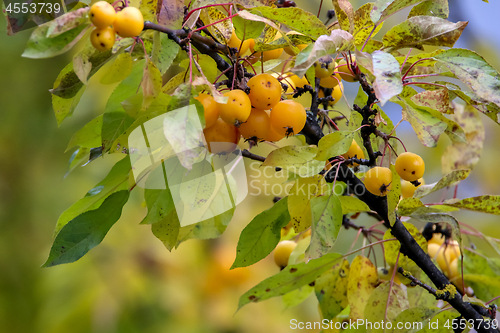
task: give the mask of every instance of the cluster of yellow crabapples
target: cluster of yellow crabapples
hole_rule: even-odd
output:
[[[436,261],[439,267],[448,278],[456,285],[460,285],[459,280],[461,276],[459,262],[461,255],[460,247],[457,241],[446,240],[445,236],[440,233],[434,233],[432,238],[428,242],[428,254],[430,258]],[[274,251],[274,260],[277,266],[281,269],[285,268],[288,264],[289,259],[291,254],[297,246],[296,242],[292,240],[284,240],[279,242]],[[394,266],[388,267],[378,267],[377,271],[379,281],[388,281],[392,278],[394,270]],[[412,281],[397,271],[394,275],[394,282],[398,284],[410,285]],[[312,234],[310,229],[300,235],[298,241]]]
[[[95,27],[90,36],[91,43],[95,49],[102,52],[109,50],[113,47],[117,35],[121,37],[136,37],[142,32],[144,25],[144,21],[143,16],[139,9],[134,7],[125,7],[121,10],[117,12],[112,5],[105,1],[100,1],[91,6],[89,13],[90,20]]]

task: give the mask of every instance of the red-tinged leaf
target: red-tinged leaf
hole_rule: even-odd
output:
[[[158,24],[172,29],[181,29],[182,23],[184,16],[184,0],[158,0],[158,4],[157,17]]]
[[[401,10],[409,6],[414,5],[423,1],[424,0],[394,0],[390,1],[386,0],[377,0],[374,5],[371,15],[371,18],[374,23],[377,24],[384,20],[388,17]]]
[[[474,52],[466,49],[449,49],[433,57],[448,68],[453,74],[470,88],[476,95],[485,100],[493,103],[500,107],[500,74],[487,62],[481,56]]]
[[[441,18],[430,16],[415,16],[391,28],[385,35],[383,39],[384,47],[394,50],[400,48],[404,48],[413,47],[422,50],[424,45],[430,45],[452,47],[461,35],[468,22],[461,22],[453,23]]]
[[[400,67],[398,61],[391,54],[381,51],[376,51],[372,54],[373,68],[373,73],[376,79],[373,85],[377,98],[379,99],[382,106],[393,97],[399,94],[403,91],[403,85],[401,79]]]
[[[432,16],[439,17],[444,19],[448,18],[449,14],[449,9],[448,0],[428,0],[419,4],[412,8],[408,17],[419,16],[425,15],[426,16]]]
[[[332,0],[333,6],[341,29],[349,32],[352,34],[354,30],[354,11],[351,3],[347,0]]]
[[[417,94],[411,97],[412,101],[421,106],[428,107],[436,110],[442,113],[449,113],[450,107],[449,103],[450,103],[448,89],[439,89],[437,90],[427,90]]]

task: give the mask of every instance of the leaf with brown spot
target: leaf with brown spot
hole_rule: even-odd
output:
[[[181,29],[182,23],[184,16],[184,0],[158,0],[158,8],[156,13],[157,19],[159,25],[167,27],[171,29]]]
[[[268,278],[249,290],[239,298],[238,310],[251,301],[258,302],[266,300],[275,297],[284,295],[292,291],[308,284],[315,280],[334,265],[342,259],[342,255],[335,253],[331,253],[317,259],[313,259],[306,263],[305,262],[294,265],[288,266],[277,274]],[[265,290],[270,289],[270,291]]]
[[[317,278],[315,284],[315,293],[324,318],[330,320],[337,316],[348,304],[347,293],[347,289],[350,266],[348,260],[344,259],[343,261],[336,264],[330,269]]]
[[[448,173],[454,170],[461,169],[468,169],[472,170],[474,166],[478,163],[482,153],[485,136],[484,128],[478,112],[473,106],[467,105],[464,107],[463,105],[454,103],[454,114],[452,117],[464,130],[466,135],[467,143],[453,143],[447,147],[441,159],[443,173]]]
[[[500,74],[488,63],[481,56],[474,52],[466,49],[450,49],[433,57],[448,68],[455,76],[469,87],[476,95],[485,100],[493,103],[500,107]]]
[[[374,23],[377,24],[384,20],[388,17],[401,10],[409,6],[422,2],[424,0],[394,0],[390,1],[386,0],[377,0],[374,4],[373,9],[371,13],[371,18]]]
[[[424,45],[430,45],[452,47],[461,35],[468,22],[461,22],[453,23],[437,17],[429,16],[415,16],[391,28],[385,35],[383,39],[384,47],[389,48],[393,50],[401,48],[413,47],[422,50]]]
[[[422,16],[422,15],[439,17],[444,19],[448,18],[449,14],[449,9],[448,0],[427,0],[413,7],[409,14],[408,18],[415,16]]]
[[[419,186],[415,191],[414,196],[416,198],[420,198],[439,190],[456,184],[462,180],[466,179],[470,173],[470,170],[454,170],[446,175],[436,183],[428,184]]]
[[[370,14],[373,8],[374,3],[366,3],[355,11],[354,16],[354,29],[352,33],[355,39],[355,45],[362,45],[366,40],[371,32],[373,38],[383,26],[383,22],[377,26],[377,28],[372,32],[374,26],[375,26],[371,19]],[[371,53],[370,48],[376,42],[371,38],[363,50],[366,52]],[[381,44],[379,44],[377,49],[379,49],[383,46],[381,42],[377,42]]]
[[[396,262],[398,263],[398,267],[402,267],[407,270],[413,270],[417,267],[413,260],[409,259],[406,255],[399,253],[401,247],[399,240],[395,240],[384,242],[384,253],[385,259],[388,265],[392,266],[396,266]],[[422,235],[418,229],[412,224],[407,222],[403,222],[403,224],[408,231],[415,240],[425,252],[427,249],[427,241]],[[383,240],[393,239],[394,237],[388,229],[384,235]],[[399,254],[399,261],[397,259]]]
[[[436,90],[427,90],[417,94],[411,97],[412,101],[421,106],[428,107],[436,110],[442,113],[449,113],[450,105],[449,95],[447,89],[438,89]]]
[[[391,322],[403,311],[409,308],[409,303],[406,291],[400,284],[394,283],[391,288],[390,281],[385,281],[380,284],[371,294],[368,300],[368,304],[364,312],[364,320],[371,322],[380,322],[382,318],[387,321]],[[373,332],[383,332],[383,330],[370,330]]]
[[[357,255],[351,263],[348,279],[347,290],[348,303],[350,307],[350,313],[349,318],[352,320],[363,319],[365,309],[368,304],[368,300],[376,285],[378,280],[377,268],[373,264],[368,258]]]
[[[466,198],[467,199],[458,200],[454,199],[445,201],[444,204],[462,209],[491,214],[500,215],[500,196],[496,195],[481,195],[481,196]]]
[[[403,89],[403,85],[401,79],[400,67],[398,61],[391,54],[381,51],[376,51],[372,53],[373,70],[373,74],[376,78],[373,86],[376,95],[380,102],[381,106],[382,106],[393,97],[401,93]]]
[[[341,29],[349,32],[352,34],[354,30],[354,11],[351,3],[347,0],[332,0],[333,5],[335,12],[337,18]]]

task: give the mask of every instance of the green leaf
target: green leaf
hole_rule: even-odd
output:
[[[281,235],[281,229],[288,224],[290,220],[290,216],[288,212],[288,201],[286,196],[280,200],[270,208],[262,212],[253,219],[242,231],[237,245],[236,258],[231,268],[244,267],[249,266],[265,258],[276,246],[279,242]]]
[[[310,296],[314,289],[315,288],[309,285],[306,285],[292,291],[284,295],[283,295],[282,299],[286,309],[296,306],[302,303]]]
[[[461,35],[468,22],[460,22],[454,23],[438,17],[430,16],[416,16],[410,18],[403,22],[391,28],[385,35],[383,39],[384,47],[392,50],[411,47],[423,50],[423,45],[430,45],[443,47],[452,47]]]
[[[143,97],[143,101],[141,111],[146,110],[151,104],[153,100],[157,97],[161,90],[162,86],[162,77],[160,71],[156,67],[152,61],[148,61],[144,69],[143,77],[141,82]]]
[[[319,161],[314,159],[317,153],[318,148],[307,146],[286,146],[273,150],[262,164],[262,166],[268,166],[279,167],[294,173],[302,177],[309,177],[319,173],[323,169],[325,165],[324,161]]]
[[[176,247],[178,247],[181,243],[186,241],[190,239],[211,239],[219,237],[225,230],[232,218],[234,213],[234,208],[221,214],[206,220],[193,224],[186,226],[180,228]]]
[[[135,120],[125,112],[108,112],[103,115],[101,135],[102,145],[105,152],[109,150],[113,143],[126,129],[130,127]]]
[[[79,26],[84,24],[89,23],[88,12],[90,11],[90,7],[84,7],[67,13],[62,15],[58,17],[54,20],[46,23],[48,27],[46,37],[51,38],[55,37],[63,33],[73,29]]]
[[[127,156],[115,164],[106,177],[85,195],[85,196],[70,207],[61,214],[57,222],[54,235],[57,235],[60,230],[70,221],[79,215],[89,210],[94,210],[98,208],[107,197],[116,192],[123,190],[128,189],[128,184],[131,168],[129,156]]]
[[[133,66],[133,61],[131,55],[127,51],[123,53],[119,54],[113,63],[102,77],[99,83],[106,85],[116,83],[122,81],[129,76],[132,70]]]
[[[354,11],[351,3],[347,0],[332,0],[334,10],[339,23],[341,29],[350,32],[352,35],[354,28]]]
[[[59,127],[63,120],[72,114],[78,104],[80,99],[84,92],[86,87],[81,83],[75,75],[77,81],[79,85],[72,97],[68,98],[63,98],[56,95],[52,94],[52,104],[57,122]],[[69,63],[60,73],[54,83],[54,89],[58,87],[63,79],[67,79],[65,78],[72,73],[74,74],[73,69],[73,64]]]
[[[409,197],[411,198],[405,198],[400,201],[398,205],[398,212],[400,216],[409,216],[419,208],[424,207],[426,206],[417,198]]]
[[[463,265],[464,269],[464,279],[468,285],[474,288],[475,294],[476,297],[481,299],[488,300],[492,299],[500,294],[500,260],[497,258],[488,258],[477,250],[474,252],[464,249],[463,253],[464,257]],[[498,300],[493,303],[498,304]]]
[[[279,273],[263,281],[256,286],[252,288],[239,298],[238,310],[250,302],[258,302],[286,294],[291,291],[299,288],[312,282],[331,267],[343,257],[340,254],[332,253],[317,259],[313,259],[307,263],[301,263],[293,265],[289,265]]]
[[[394,0],[390,1],[384,0],[376,0],[371,14],[371,18],[374,23],[377,24],[397,12],[409,6],[422,2],[424,0]]]
[[[75,27],[56,35],[52,37],[48,36],[49,32],[57,33],[58,30],[63,31],[63,28],[52,28],[65,19],[63,15],[57,19],[44,24],[38,27],[34,30],[27,43],[26,49],[22,55],[23,57],[32,58],[46,58],[53,57],[68,51],[83,37],[89,28],[89,24],[79,24]]]
[[[153,37],[153,43],[152,60],[162,75],[169,69],[180,50],[179,45],[175,41],[171,40],[167,34],[161,33],[155,30]]]
[[[105,108],[105,112],[123,111],[123,106],[120,104],[128,98],[136,94],[139,90],[141,82],[143,76],[143,72],[145,60],[140,60],[135,63],[130,74],[127,78],[122,81],[114,90],[108,100]]]
[[[312,234],[310,246],[307,252],[308,257],[313,259],[318,258],[332,251],[342,224],[343,217],[341,204],[339,199],[336,195],[332,194],[313,198],[311,200],[311,209],[313,217],[312,230]]]
[[[393,323],[395,327],[391,332],[398,333],[416,333],[419,329],[424,327],[428,325],[428,321],[437,314],[441,310],[438,308],[429,308],[424,306],[420,306],[407,309],[398,314]],[[412,323],[411,328],[405,326],[406,323]],[[399,329],[396,327],[406,327]],[[400,323],[402,324],[395,324]]]
[[[251,39],[251,38],[255,39],[259,37],[265,27],[265,23],[256,21],[247,20],[239,16],[235,16],[232,20],[233,25],[237,36],[241,40]]]
[[[396,213],[396,208],[398,205],[401,194],[401,183],[399,174],[396,171],[395,166],[391,164],[390,169],[392,173],[392,185],[390,190],[387,195],[388,209],[388,215],[391,227],[396,221],[397,214]]]
[[[373,8],[374,3],[367,3],[362,6],[355,11],[354,16],[354,30],[353,35],[355,39],[355,45],[362,45],[366,40],[372,31],[375,26],[371,19],[370,14]],[[372,37],[376,35],[383,25],[383,22],[377,26],[377,28],[372,32]],[[368,44],[363,51],[371,53],[367,48]],[[370,39],[370,43],[374,39]]]
[[[42,267],[49,267],[61,264],[74,262],[81,258],[90,250],[94,247],[100,244],[109,230],[121,216],[122,209],[129,197],[129,190],[121,190],[111,195],[103,202],[101,206],[94,210],[88,211],[74,218],[65,225],[57,235],[51,248],[49,256],[47,260]]]
[[[417,332],[422,333],[449,333],[453,330],[451,328],[454,319],[459,317],[461,315],[454,309],[446,311],[439,309],[436,315],[425,324],[422,329]],[[449,327],[445,327],[445,323],[449,323],[450,325]]]
[[[499,114],[500,112],[500,107],[497,105],[481,98],[471,91],[462,91],[460,87],[452,85],[448,82],[445,83],[449,91],[450,96],[450,100],[455,99],[453,98],[458,97],[477,110],[483,113],[491,119],[497,123],[500,123],[500,118]]]
[[[471,170],[455,170],[446,175],[436,183],[428,184],[419,186],[415,191],[414,196],[416,198],[420,198],[439,190],[453,185],[467,178]]]
[[[346,308],[348,304],[347,293],[347,289],[350,267],[348,260],[344,259],[342,262],[338,262],[330,269],[325,272],[315,280],[315,292],[324,318],[330,320],[336,317],[340,312]]]
[[[101,137],[101,131],[103,120],[103,115],[99,115],[88,123],[82,128],[74,134],[69,143],[65,151],[66,152],[70,149],[76,146],[87,148],[92,148],[100,146],[102,144]]]
[[[401,243],[397,240],[390,241],[386,241],[384,244],[384,253],[385,259],[388,265],[392,266],[396,266],[396,260],[399,267],[403,267],[404,269],[412,271],[413,269],[417,267],[414,261],[410,259],[405,255],[400,253]],[[418,229],[411,223],[406,222],[402,222],[404,226],[422,249],[427,252],[427,241],[422,235]],[[384,235],[383,239],[385,240],[394,238],[390,230],[387,230]],[[399,253],[399,261],[397,259]]]
[[[373,85],[377,98],[379,99],[382,106],[390,99],[403,91],[403,85],[401,80],[400,65],[393,55],[382,51],[376,51],[372,53],[373,63],[373,73],[376,79]]]
[[[391,322],[403,311],[409,308],[409,304],[406,292],[406,287],[405,289],[400,285],[396,283],[391,286],[390,281],[384,281],[369,295],[368,304],[373,305],[365,308],[365,319],[370,322],[376,322],[383,318]],[[384,329],[375,330],[375,329],[370,332],[384,332]]]
[[[465,49],[449,49],[433,57],[440,62],[450,70],[453,74],[470,88],[476,95],[485,100],[500,106],[500,74],[479,55],[472,51]]]
[[[496,215],[500,215],[500,196],[494,195],[482,195],[480,196],[472,197],[460,200],[455,199],[447,200],[443,204],[463,209]]]
[[[344,154],[348,151],[352,143],[354,136],[354,132],[344,131],[339,131],[330,133],[322,137],[318,143],[317,155],[313,158],[320,161],[325,161],[330,158]]]
[[[170,251],[176,246],[180,229],[180,223],[177,214],[175,210],[171,210],[169,213],[160,220],[151,225],[151,229],[153,234],[163,243],[166,248]],[[162,192],[158,197],[158,200],[160,196],[166,192]],[[149,210],[148,213],[149,216]]]
[[[367,204],[356,197],[350,196],[341,196],[339,197],[340,201],[342,210],[342,215],[349,214],[349,213],[366,212],[371,211]]]
[[[311,207],[311,199],[316,196],[323,194],[327,187],[326,182],[321,175],[317,175],[310,177],[297,179],[295,183],[289,192],[288,201],[288,208],[295,232],[302,232],[311,226],[313,217]]]
[[[320,58],[327,55],[335,54],[341,51],[347,51],[352,48],[354,40],[353,36],[349,33],[343,30],[333,30],[330,35],[323,35],[318,38],[315,43],[310,45],[299,53],[296,57],[295,66],[291,71],[301,77],[303,77],[311,66]],[[309,82],[314,82],[310,80]]]
[[[413,7],[410,12],[408,17],[421,16],[432,16],[439,17],[444,19],[448,18],[449,14],[449,9],[448,0],[427,0]]]
[[[292,30],[299,32],[314,39],[327,34],[326,26],[313,14],[297,7],[279,8],[273,8],[265,6],[267,7],[261,7],[253,8],[250,12],[252,13],[280,23],[285,25]]]
[[[90,153],[91,149],[89,148],[81,147],[76,150],[75,150],[70,158],[69,163],[68,170],[65,175],[64,177],[65,177],[75,169],[79,166],[85,165],[89,160]]]

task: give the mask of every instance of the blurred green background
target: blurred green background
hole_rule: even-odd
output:
[[[98,79],[93,79],[73,117],[68,119],[58,128],[53,114],[49,91],[58,73],[71,59],[71,53],[50,59],[33,60],[20,57],[31,31],[24,31],[12,36],[6,36],[4,16],[0,20],[0,325],[2,332],[16,333],[61,332],[121,332],[290,332],[289,321],[293,318],[303,321],[320,320],[313,296],[297,307],[286,310],[280,298],[246,306],[235,315],[239,296],[261,280],[278,272],[270,257],[245,270],[228,271],[234,257],[239,233],[256,214],[272,205],[272,196],[249,196],[236,210],[235,217],[221,239],[212,241],[188,241],[170,254],[152,234],[148,226],[138,225],[147,210],[141,206],[143,200],[141,191],[134,191],[119,222],[114,226],[101,244],[76,263],[49,268],[40,268],[50,249],[55,222],[60,214],[104,177],[118,157],[107,156],[73,172],[64,178],[71,152],[64,152],[73,133],[100,113],[112,87],[99,85]],[[495,68],[500,69],[498,32],[499,24],[494,14],[500,12],[500,4],[496,2],[450,0],[452,21],[471,20],[457,46],[470,48],[480,52]],[[496,144],[500,139],[499,126],[482,116],[487,133],[483,155],[470,178],[459,187],[458,196],[465,197],[483,193],[500,195],[500,177],[496,167],[500,162]],[[449,141],[444,137],[436,149],[425,148],[417,140],[409,125],[400,125],[398,134],[412,151],[420,153],[427,162],[426,179],[429,184],[441,177],[440,155]],[[494,237],[499,237],[498,217],[460,212],[459,219]],[[338,245],[340,251],[347,251],[355,235],[353,231],[344,232]],[[388,104],[384,109],[395,123],[402,117],[399,107]],[[298,4],[316,13],[320,1],[299,1]],[[348,98],[351,103],[357,90],[356,84],[346,84]],[[351,1],[356,8],[367,1]],[[325,1],[323,15],[332,4]],[[360,219],[357,223],[374,223],[368,219]],[[402,15],[391,22],[403,20]]]

